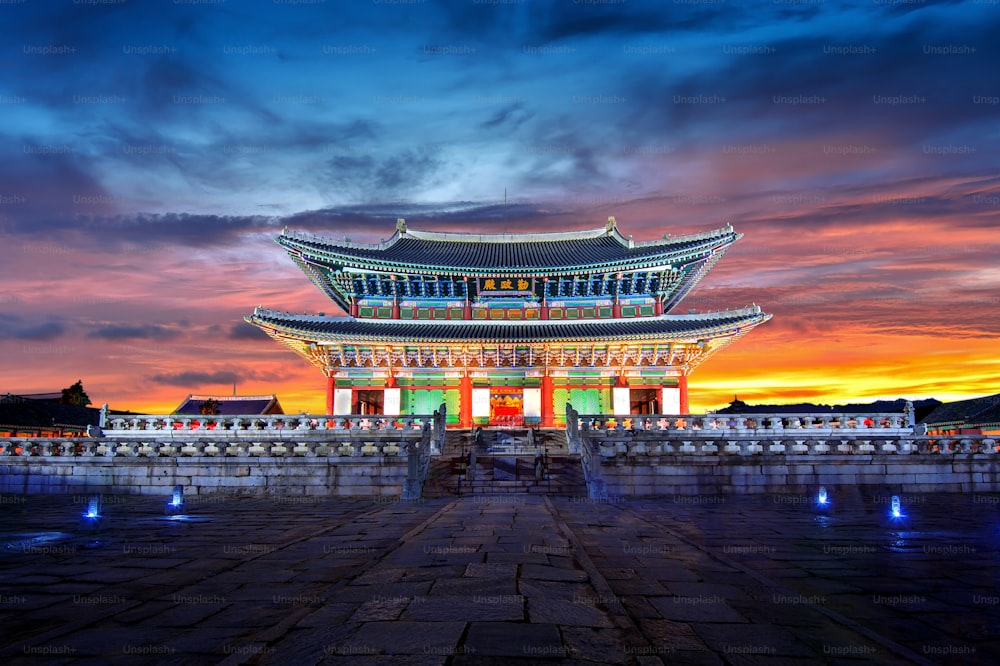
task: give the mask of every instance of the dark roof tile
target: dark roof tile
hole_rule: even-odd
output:
[[[630,247],[615,236],[606,235],[595,237],[545,241],[515,242],[476,242],[441,240],[429,240],[405,235],[394,239],[383,248],[340,244],[322,239],[307,237],[297,234],[279,236],[279,243],[288,248],[295,248],[311,256],[313,252],[333,254],[344,259],[368,260],[388,263],[480,271],[491,269],[546,269],[611,264],[646,259],[654,259],[699,246],[709,249],[730,244],[739,236],[733,232],[712,236],[682,237],[656,244],[640,244]]]
[[[491,322],[432,323],[305,317],[258,310],[247,319],[257,325],[280,327],[304,336],[319,339],[352,338],[360,340],[377,339],[421,342],[428,341],[454,342],[483,340],[502,342],[537,342],[549,340],[595,340],[671,336],[696,337],[702,334],[707,336],[724,328],[752,327],[768,319],[769,315],[761,313],[757,307],[738,311],[693,317],[677,316],[569,323],[557,321],[530,323]]]

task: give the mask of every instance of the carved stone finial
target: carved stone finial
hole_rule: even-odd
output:
[[[616,229],[616,220],[614,216],[609,216],[606,226],[606,232],[610,233],[612,231]]]
[[[405,234],[406,230],[406,224],[404,218],[397,218],[396,229],[400,234]]]

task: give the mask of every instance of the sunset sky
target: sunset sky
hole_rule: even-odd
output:
[[[489,232],[596,228],[614,214],[621,232],[638,240],[734,225],[744,236],[676,311],[736,308],[755,302],[775,318],[699,368],[689,381],[693,412],[722,407],[736,394],[747,402],[839,402],[901,396],[953,399],[1000,392],[1000,4],[994,2],[635,0],[412,1],[242,2],[25,0],[0,5],[0,393],[55,391],[81,379],[95,404],[142,411],[169,412],[189,393],[276,392],[286,411],[325,411],[325,383],[318,371],[241,320],[257,305],[296,312],[336,311],[272,240],[285,227],[372,243],[390,236],[399,216],[413,229]]]

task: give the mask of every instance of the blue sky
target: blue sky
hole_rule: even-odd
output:
[[[309,405],[309,369],[243,330],[239,315],[257,304],[314,311],[330,308],[269,240],[283,225],[371,242],[390,235],[397,216],[420,228],[473,230],[594,228],[615,214],[623,231],[641,238],[734,225],[747,235],[691,297],[693,308],[738,307],[755,300],[777,317],[743,345],[705,366],[706,408],[735,381],[731,368],[756,368],[775,395],[808,397],[818,383],[821,396],[893,392],[863,377],[854,382],[767,373],[780,340],[810,340],[816,354],[798,361],[819,369],[840,348],[828,326],[863,336],[906,336],[916,345],[871,371],[884,353],[856,361],[875,377],[903,367],[899,394],[984,393],[989,381],[949,392],[945,376],[907,375],[905,358],[926,358],[935,345],[975,357],[964,374],[997,375],[996,355],[976,350],[998,333],[996,268],[1000,99],[1000,5],[990,2],[591,2],[527,0],[523,2],[38,2],[0,3],[0,276],[8,290],[0,299],[0,352],[11,369],[6,390],[44,390],[83,378],[116,401],[149,401],[143,396],[211,389],[229,375],[263,391],[289,391]],[[126,389],[111,364],[135,377]],[[26,347],[25,340],[50,346],[49,354]],[[261,357],[275,364],[272,372],[258,370]],[[241,350],[219,356],[211,345]]]

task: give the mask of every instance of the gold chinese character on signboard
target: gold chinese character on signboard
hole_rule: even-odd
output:
[[[483,284],[483,290],[491,290],[496,289],[495,283],[495,279],[486,279]]]
[[[506,280],[502,280],[501,283],[500,288],[506,290],[514,289],[513,288],[512,280],[508,279]]]
[[[529,287],[529,283],[527,280],[523,279],[519,279],[517,285],[518,283],[518,289],[524,291],[522,290],[527,290]]]

